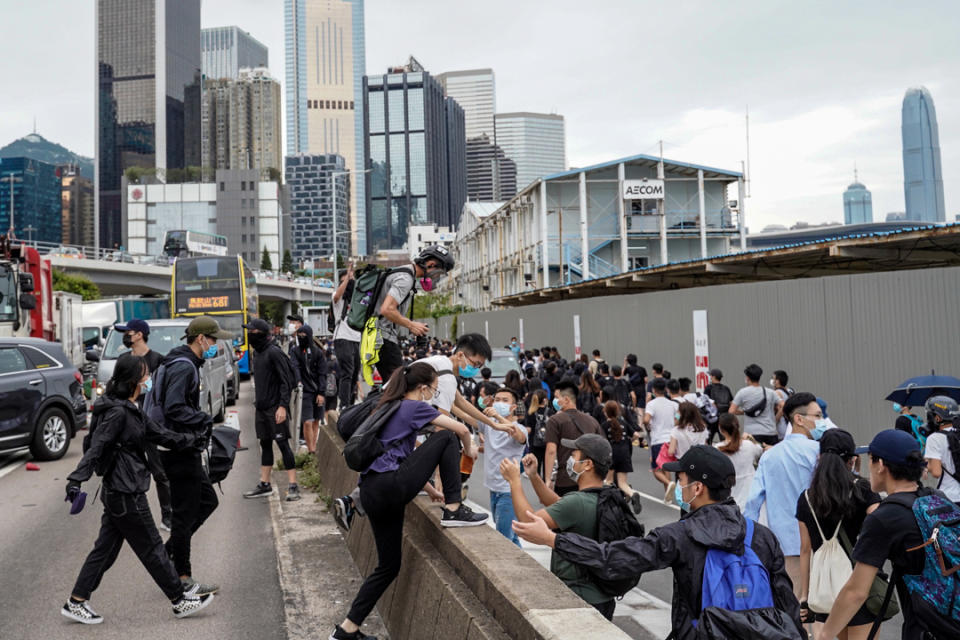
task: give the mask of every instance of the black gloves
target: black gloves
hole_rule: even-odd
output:
[[[81,483],[73,480],[69,480],[66,485],[66,495],[65,502],[72,502],[77,496],[80,493]]]

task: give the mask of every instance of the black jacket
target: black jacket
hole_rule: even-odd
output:
[[[565,559],[598,570],[611,579],[623,578],[669,567],[673,569],[672,626],[678,640],[693,640],[697,635],[691,622],[701,612],[701,590],[707,549],[715,548],[742,554],[747,525],[735,502],[730,498],[722,503],[707,505],[683,516],[679,521],[655,529],[644,538],[630,537],[620,541],[603,543],[571,533],[561,533],[556,536],[555,552]],[[786,572],[783,555],[775,535],[764,526],[756,524],[751,547],[769,572],[775,607],[792,620],[805,638],[799,618],[799,603],[794,595],[791,581]]]
[[[165,426],[171,430],[182,433],[208,433],[213,423],[212,417],[200,409],[199,396],[200,369],[203,365],[203,360],[195,355],[188,345],[181,345],[171,350],[164,360],[165,369],[162,396]],[[179,358],[185,358],[189,361],[173,362]]]
[[[112,469],[105,474],[103,482],[107,489],[123,493],[145,493],[149,490],[151,474],[146,461],[144,450],[148,443],[159,444],[172,449],[183,449],[193,445],[197,437],[193,434],[174,433],[148,419],[136,405],[127,400],[119,400],[103,395],[94,405],[92,418],[90,447],[83,456],[76,469],[68,476],[68,480],[84,482],[90,479],[101,456],[111,454],[114,447],[118,447]]]
[[[283,406],[289,415],[289,406],[292,392],[296,384],[296,376],[289,358],[271,338],[262,350],[257,350],[254,365],[255,396],[254,403],[257,411],[275,411],[277,407]]]
[[[305,325],[298,330],[307,334],[308,348],[304,349],[299,345],[299,341],[290,347],[290,358],[293,365],[296,382],[302,384],[304,394],[325,394],[326,387],[327,361],[322,350],[317,347],[313,339],[312,329],[309,325]]]

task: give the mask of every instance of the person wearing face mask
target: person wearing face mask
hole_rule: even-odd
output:
[[[743,513],[745,517],[757,520],[760,516],[761,509],[765,504],[768,525],[777,537],[785,557],[786,569],[792,580],[796,593],[800,594],[800,563],[801,541],[795,514],[798,499],[809,487],[819,455],[819,446],[813,435],[819,437],[829,427],[814,394],[797,391],[784,404],[782,411],[790,426],[790,433],[778,444],[766,450],[760,459]]]
[[[200,409],[200,371],[205,359],[217,356],[217,339],[233,339],[233,334],[222,329],[212,316],[199,316],[190,321],[184,336],[186,344],[175,347],[166,356],[161,367],[162,388],[153,392],[161,400],[164,426],[179,433],[193,433],[207,441],[213,426],[213,417]],[[170,481],[173,511],[172,528],[166,547],[183,582],[191,588],[197,587],[203,593],[214,593],[219,589],[219,585],[196,582],[192,576],[191,551],[192,537],[217,507],[219,503],[216,493],[202,466],[201,448],[179,451],[161,451],[163,466]]]
[[[494,396],[494,401],[490,410],[509,430],[496,429],[481,423],[480,432],[483,439],[484,471],[484,485],[490,493],[490,508],[496,528],[501,534],[519,546],[519,540],[511,528],[512,522],[515,518],[509,485],[500,472],[500,462],[506,459],[518,460],[523,454],[527,440],[527,430],[515,422],[515,414],[519,400],[517,392],[509,387],[501,387]]]
[[[702,590],[709,552],[740,557],[749,549],[765,571],[766,580],[754,577],[753,588],[747,596],[758,601],[761,591],[768,600],[764,607],[781,613],[776,637],[807,638],[799,618],[799,606],[784,568],[784,558],[770,529],[742,517],[730,493],[735,481],[735,470],[727,455],[708,445],[693,446],[679,461],[664,464],[664,469],[678,474],[677,501],[683,509],[681,519],[657,528],[644,537],[628,537],[618,541],[601,543],[584,534],[567,531],[555,532],[550,522],[540,514],[527,513],[525,521],[514,523],[514,529],[522,539],[553,548],[553,556],[573,565],[582,573],[587,569],[609,579],[622,579],[639,576],[651,571],[670,568],[673,574],[673,597],[671,613],[672,636],[679,640],[693,640],[700,637],[696,623],[703,615],[705,594]],[[730,635],[730,637],[756,637],[744,635]]]
[[[287,501],[295,501],[301,498],[296,476],[295,458],[289,443],[290,438],[289,419],[291,394],[297,383],[294,368],[289,359],[272,338],[272,326],[267,321],[257,318],[242,326],[248,331],[248,341],[255,351],[254,368],[255,400],[255,428],[261,451],[260,479],[257,486],[243,494],[245,498],[258,498],[272,495],[271,472],[274,463],[273,444],[277,443],[288,478]]]
[[[943,395],[930,397],[925,404],[928,420],[927,425],[930,432],[923,453],[927,462],[929,474],[939,479],[937,486],[952,502],[960,503],[960,470],[957,466],[957,457],[952,452],[960,449],[960,434],[956,433],[954,420],[960,416],[960,407],[954,399]]]
[[[137,402],[149,389],[151,376],[143,357],[132,355],[118,361],[104,394],[94,404],[89,446],[76,468],[67,478],[66,493],[68,501],[73,501],[80,492],[81,484],[89,480],[95,471],[103,477],[100,495],[104,508],[99,535],[78,576],[70,597],[61,610],[62,616],[84,624],[100,624],[104,620],[89,604],[90,598],[115,560],[124,542],[129,544],[145,568],[173,605],[173,612],[178,618],[192,615],[210,604],[214,595],[199,595],[196,589],[181,582],[155,526],[146,496],[150,482],[150,472],[144,458],[146,442],[153,442],[175,450],[187,450],[195,454],[205,439],[196,433],[179,433],[171,431],[146,418]]]
[[[286,316],[287,323],[284,328],[284,342],[287,349],[288,353],[292,353],[293,349],[297,343],[297,333],[304,325],[304,321],[302,316],[298,314],[292,314]]]
[[[577,490],[577,481],[568,474],[567,462],[574,450],[564,444],[564,441],[572,442],[584,434],[596,434],[602,436],[602,431],[598,422],[591,416],[576,409],[578,389],[576,383],[570,380],[561,380],[555,387],[552,404],[557,413],[548,419],[546,427],[546,447],[544,459],[544,473],[547,478],[556,461],[557,465],[556,479],[549,482],[550,487],[560,497]]]
[[[319,421],[323,419],[325,400],[325,393],[327,370],[327,362],[323,351],[314,344],[312,327],[303,324],[296,332],[296,344],[291,347],[290,355],[297,381],[302,385],[302,402],[301,419],[304,438],[309,453],[315,453],[319,426]]]

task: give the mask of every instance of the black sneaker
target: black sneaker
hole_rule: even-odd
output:
[[[290,485],[288,489],[287,495],[285,499],[288,502],[299,501],[301,498],[301,494],[298,485]]]
[[[268,496],[272,494],[272,485],[269,483],[264,483],[260,482],[254,489],[243,494],[243,498],[256,498]]]
[[[460,507],[455,511],[451,511],[445,508],[442,508],[441,526],[448,527],[466,527],[482,525],[487,521],[488,514],[476,513],[465,504],[461,503]]]
[[[174,615],[178,618],[182,618],[190,616],[198,612],[208,606],[214,600],[214,595],[210,594],[202,596],[193,596],[184,594],[177,602],[173,603],[172,607]]]
[[[333,633],[329,636],[329,640],[376,640],[378,639],[374,636],[367,635],[358,630],[358,631],[351,633],[346,632],[337,624]]]
[[[633,511],[635,515],[640,515],[643,506],[641,501],[641,497],[638,492],[634,492],[630,498],[630,504]]]
[[[103,617],[95,612],[90,605],[88,601],[76,602],[68,599],[60,611],[63,616],[80,623],[85,624],[99,624],[103,622]]]
[[[340,528],[347,532],[349,531],[355,511],[352,499],[348,494],[334,500],[334,514],[335,520]]]

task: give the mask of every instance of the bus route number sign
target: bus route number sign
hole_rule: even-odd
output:
[[[188,300],[188,309],[192,311],[211,309],[227,309],[229,306],[229,296],[223,295],[221,296],[191,296]]]

